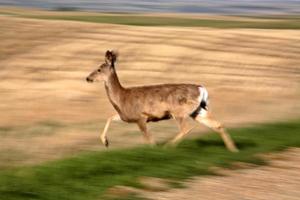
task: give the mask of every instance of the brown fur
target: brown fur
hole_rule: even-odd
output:
[[[117,56],[114,52],[107,51],[105,55],[105,63],[100,68],[100,72],[99,69],[91,73],[91,75],[86,79],[90,80],[94,79],[100,73],[105,76],[104,78],[105,82],[105,88],[110,101],[122,120],[126,122],[137,122],[143,118],[147,122],[154,121],[158,121],[171,118],[172,117],[188,117],[198,107],[199,103],[198,99],[200,85],[188,84],[167,84],[133,87],[124,88],[120,83],[115,69],[114,64],[116,62]]]
[[[153,121],[159,121],[165,119],[169,119],[173,116],[174,117],[186,117],[189,115],[198,107],[199,103],[197,99],[199,95],[199,85],[185,84],[170,84],[156,85],[136,87],[124,88],[118,84],[112,84],[108,83],[109,86],[106,86],[106,90],[109,98],[114,107],[117,111],[123,121],[130,122],[136,122],[142,118],[146,118],[146,122]],[[117,79],[115,72],[110,79]]]

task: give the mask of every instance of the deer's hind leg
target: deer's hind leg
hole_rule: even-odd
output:
[[[169,145],[174,145],[178,143],[181,139],[191,131],[194,127],[190,128],[188,127],[187,118],[181,117],[177,117],[179,118],[175,118],[176,121],[178,125],[180,131],[179,132],[172,140],[167,143],[168,145],[171,144]]]
[[[226,148],[230,151],[234,152],[238,152],[238,150],[235,144],[228,133],[226,131],[223,125],[212,117],[211,114],[204,109],[202,109],[200,113],[195,117],[195,120],[201,123],[215,131],[220,135],[225,144]]]
[[[114,115],[108,118],[103,131],[100,138],[101,138],[101,142],[107,147],[109,146],[109,142],[106,135],[109,127],[112,121],[118,121],[120,120],[120,116],[117,114]]]

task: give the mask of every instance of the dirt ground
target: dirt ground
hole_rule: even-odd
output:
[[[108,101],[102,83],[90,84],[85,83],[85,77],[103,61],[104,52],[108,49],[118,50],[120,54],[117,68],[122,84],[126,86],[163,83],[195,83],[205,85],[209,92],[211,109],[215,116],[230,127],[296,118],[300,116],[300,34],[299,30],[227,29],[158,27],[143,27],[47,20],[25,19],[2,15],[0,27],[0,120],[1,134],[0,159],[7,161],[11,154],[19,155],[17,163],[29,163],[56,158],[66,153],[75,152],[84,149],[103,149],[98,139],[100,131],[106,118],[115,112]],[[79,130],[75,128],[61,129],[45,134],[32,134],[24,135],[24,131],[8,131],[16,127],[35,127],[37,123],[50,121],[65,124],[98,123],[99,128]],[[112,126],[109,136],[114,142],[113,147],[141,144],[142,139],[135,126],[122,124]],[[176,126],[171,122],[174,129],[158,128],[153,133],[159,140],[174,135]],[[152,127],[159,126],[155,123]]]
[[[235,170],[224,170],[225,175],[217,177],[216,176],[212,177],[196,178],[190,181],[186,185],[187,187],[183,189],[172,189],[166,192],[153,192],[145,193],[144,196],[150,199],[157,200],[197,200],[201,199],[214,200],[218,199],[227,200],[254,200],[252,199],[261,200],[298,200],[300,196],[299,184],[300,184],[300,148],[294,148],[282,153],[274,155],[268,166],[258,167],[249,169]]]

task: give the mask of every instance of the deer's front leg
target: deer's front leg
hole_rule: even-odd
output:
[[[108,118],[105,126],[103,131],[101,135],[101,142],[107,147],[109,146],[109,142],[106,136],[108,129],[110,125],[111,121],[118,121],[120,120],[120,116],[117,114],[114,115]]]

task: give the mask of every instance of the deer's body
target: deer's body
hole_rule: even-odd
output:
[[[172,116],[177,117],[182,117],[191,115],[199,107],[200,88],[203,86],[191,84],[166,84],[124,88],[119,84],[107,83],[105,86],[108,97],[121,119],[126,122],[138,122],[142,118],[146,118],[147,122],[164,120],[172,118]],[[114,75],[109,81],[114,81],[118,77]]]
[[[107,51],[105,56],[106,62],[101,65],[99,69],[93,72],[87,77],[87,81],[92,82],[100,73],[104,81],[108,98],[118,114],[109,118],[102,134],[101,137],[102,142],[108,146],[108,141],[106,137],[106,134],[111,121],[119,119],[126,122],[133,123],[137,123],[148,142],[153,143],[152,138],[146,127],[146,123],[156,121],[174,118],[179,123],[180,132],[172,141],[174,144],[191,130],[187,128],[186,119],[190,117],[217,131],[221,136],[225,143],[227,148],[232,151],[237,151],[237,150],[233,142],[220,123],[213,119],[208,112],[208,95],[207,91],[203,86],[194,84],[167,84],[132,87],[125,88],[120,84],[114,65],[116,58],[115,52]]]

